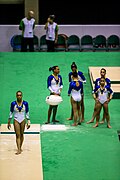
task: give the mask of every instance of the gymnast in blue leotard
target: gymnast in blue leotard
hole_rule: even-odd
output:
[[[79,80],[84,83],[83,84],[87,83],[86,82],[86,79],[83,73],[84,72],[82,72],[78,70],[77,71],[77,66],[75,62],[74,61],[71,65],[71,69],[72,71],[68,74],[69,82],[72,82],[73,80],[73,72],[77,72],[78,76],[78,80]],[[85,111],[84,104],[84,92],[82,96],[81,107],[81,113],[82,111],[81,116],[81,120],[79,121],[83,122],[84,120],[84,109]],[[67,120],[72,120],[73,118],[73,111],[71,108],[71,114],[70,118],[67,118]]]
[[[96,86],[92,92],[94,100],[95,100],[96,104],[96,110],[95,114],[96,118],[96,124],[92,127],[98,127],[100,115],[101,109],[103,106],[104,110],[106,116],[107,126],[109,128],[111,128],[110,123],[110,117],[108,109],[108,105],[113,96],[113,92],[110,86],[105,85],[106,83],[105,77],[104,79],[103,76],[100,80],[100,85]]]
[[[71,96],[71,105],[73,110],[73,114],[74,120],[73,126],[77,126],[79,123],[79,125],[81,124],[80,120],[81,114],[81,110],[80,106],[82,101],[83,91],[83,83],[79,80],[78,75],[78,73],[77,72],[73,72],[72,76],[73,80],[74,81],[70,82],[68,92],[68,96],[72,95]]]
[[[60,73],[60,70],[58,66],[52,66],[54,67],[50,67],[49,70],[49,71],[53,71],[53,75],[52,73],[49,77],[48,75],[47,84],[47,88],[49,89],[50,93],[50,95],[56,95],[60,96],[63,86],[62,76],[58,73]],[[50,123],[50,119],[52,111],[53,111],[53,115],[52,120],[53,123],[59,122],[60,121],[56,120],[56,116],[58,105],[50,105],[48,111],[48,118],[46,123],[44,124],[48,124]]]
[[[7,126],[9,130],[11,128],[11,124],[10,123],[12,119],[13,115],[14,117],[14,124],[13,122],[15,132],[16,134],[16,139],[17,147],[18,149],[16,154],[21,154],[22,150],[21,148],[23,143],[24,137],[24,133],[26,121],[27,119],[27,129],[31,128],[30,127],[29,109],[28,102],[23,100],[22,99],[22,95],[23,95],[21,91],[17,91],[16,94],[16,96],[17,100],[12,102],[10,108],[9,118],[8,120],[8,124]]]
[[[101,77],[106,78],[105,79],[105,85],[108,85],[106,86],[111,87],[111,83],[110,79],[106,77],[106,69],[105,68],[101,68],[100,71],[100,76],[102,76],[97,78],[96,77],[95,83],[93,84],[95,84],[94,88],[100,85],[100,81]],[[95,113],[96,109],[96,101],[95,103],[94,110],[91,120],[88,121],[87,124],[92,123],[94,122],[96,111]],[[106,119],[105,114],[105,113],[103,110],[103,117],[100,123],[101,124],[103,124],[105,121],[105,117]]]
[[[110,87],[111,87],[111,83],[110,79],[106,77],[106,69],[105,68],[101,68],[100,73],[101,77],[98,78],[95,80],[95,87],[99,85],[100,85],[100,80],[102,76],[103,77],[105,78],[105,84]]]

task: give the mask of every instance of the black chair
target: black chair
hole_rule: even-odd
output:
[[[38,36],[34,35],[33,43],[34,45],[34,51],[39,51],[39,40]]]
[[[67,44],[67,51],[80,51],[80,40],[79,36],[78,36],[74,34],[73,34],[69,36],[68,35]]]
[[[58,35],[58,40],[56,46],[55,44],[55,49],[56,53],[58,51],[66,51],[66,37],[61,34]]]
[[[40,39],[39,51],[43,52],[47,52],[47,48],[46,39],[46,34],[45,34],[41,36]]]
[[[21,51],[21,45],[22,35],[16,35],[12,36],[12,37],[10,41],[11,47],[14,49],[12,50],[17,52],[18,50],[18,52]]]
[[[94,51],[93,41],[93,37],[90,35],[84,35],[81,37],[80,46],[80,50],[83,51]]]
[[[107,39],[107,43],[108,51],[120,51],[120,40],[119,36],[118,36],[114,34],[110,35]]]
[[[15,35],[11,38],[10,42],[11,46],[12,47],[14,52],[20,52],[21,51],[21,47],[22,35]],[[34,43],[34,47],[35,51],[38,51],[39,47],[39,43],[38,38],[35,34],[34,36],[33,43]]]
[[[105,36],[103,35],[97,35],[94,39],[93,37],[93,41],[94,51],[107,51],[108,50],[107,47],[107,40]]]

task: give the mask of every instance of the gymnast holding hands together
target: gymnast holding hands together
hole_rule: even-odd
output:
[[[50,95],[60,96],[61,94],[61,93],[63,86],[62,76],[58,73],[60,73],[60,70],[58,66],[52,66],[54,67],[50,67],[49,70],[49,71],[53,71],[53,74],[49,75],[47,79],[47,87],[50,92]],[[50,118],[53,110],[53,114],[52,121],[55,125],[55,123],[60,121],[56,120],[56,116],[58,107],[58,105],[49,105],[48,114],[48,118],[46,123],[44,124],[49,124],[50,122]]]

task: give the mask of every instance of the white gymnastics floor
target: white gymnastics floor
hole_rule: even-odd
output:
[[[16,143],[14,131],[12,125],[11,131],[7,130],[7,126],[6,124],[2,124],[0,127],[0,180],[43,180],[43,176],[42,163],[41,149],[40,130],[40,125],[34,124],[32,124],[30,129],[24,131],[28,134],[24,134],[23,152],[19,155],[16,155]]]

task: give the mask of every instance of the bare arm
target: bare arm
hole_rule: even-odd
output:
[[[45,24],[44,29],[46,30],[48,28],[48,24],[50,20],[50,18],[48,18],[46,23]]]
[[[9,117],[7,127],[10,131],[11,126],[10,122],[11,120]]]

